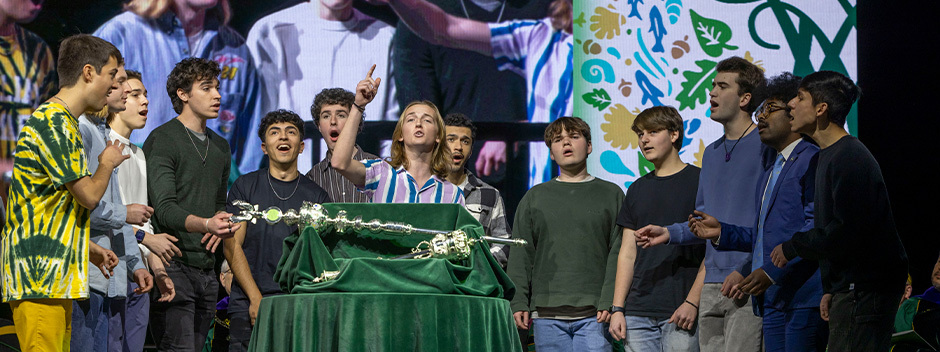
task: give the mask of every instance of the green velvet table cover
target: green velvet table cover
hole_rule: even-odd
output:
[[[408,253],[422,241],[430,240],[433,236],[420,234],[406,235],[365,230],[340,232],[331,227],[316,229],[308,226],[284,240],[283,254],[273,277],[287,295],[268,297],[262,299],[249,350],[259,351],[521,351],[508,300],[516,292],[513,284],[492,256],[486,243],[474,244],[470,257],[464,260],[424,259],[388,259]],[[343,210],[349,220],[360,216],[365,222],[375,219],[385,222],[399,222],[421,228],[445,231],[462,230],[471,238],[480,238],[484,233],[483,227],[461,206],[454,204],[363,204],[338,203],[323,205],[331,218]],[[313,282],[324,271],[340,271],[339,276],[333,281]]]
[[[250,351],[464,351],[522,352],[522,347],[510,313],[508,300],[498,298],[443,294],[345,293],[317,293],[285,295],[263,298],[249,346]]]
[[[432,293],[511,298],[515,290],[511,281],[492,256],[486,243],[474,243],[470,258],[456,261],[440,259],[381,259],[407,254],[422,241],[432,239],[431,235],[417,234],[406,235],[365,230],[338,233],[331,227],[323,228],[321,233],[309,226],[285,239],[283,250],[274,278],[284,292],[293,293],[347,292]],[[336,216],[340,210],[345,210],[349,219],[360,217],[365,221],[376,219],[386,222],[401,222],[419,228],[447,231],[462,229],[470,238],[478,238],[484,234],[483,228],[462,206],[455,204],[366,204],[336,203],[323,205],[331,216]],[[335,280],[317,283],[313,281],[325,270],[341,272]]]

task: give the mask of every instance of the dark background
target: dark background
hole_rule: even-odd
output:
[[[938,119],[937,109],[940,90],[935,86],[940,79],[940,50],[936,47],[940,39],[940,25],[936,17],[940,3],[932,1],[915,2],[912,6],[895,2],[858,0],[857,11],[859,85],[863,93],[859,103],[858,136],[869,148],[881,165],[891,199],[897,226],[910,258],[915,295],[929,287],[931,271],[940,254],[940,233],[931,220],[938,215],[929,201],[937,198],[938,179],[935,167],[940,166],[940,151],[937,147]],[[106,20],[121,12],[121,0],[86,1],[50,0],[45,2],[44,10],[34,22],[24,26],[45,38],[51,46],[57,47],[58,39],[73,33],[90,33]],[[253,22],[267,14],[299,2],[295,0],[264,1],[230,0],[234,13],[231,26],[245,35]],[[359,0],[355,5],[368,13],[381,16]]]

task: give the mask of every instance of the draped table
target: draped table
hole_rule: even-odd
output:
[[[332,228],[317,230],[309,225],[285,240],[283,253],[274,277],[287,294],[263,298],[249,347],[250,351],[522,351],[509,304],[515,288],[489,251],[485,243],[474,244],[470,257],[464,260],[424,259],[388,259],[409,252],[422,241],[429,240],[430,236],[418,234],[405,235],[365,230],[339,232]],[[449,204],[344,204],[323,204],[332,217],[344,210],[348,218],[361,217],[366,221],[373,219],[406,223],[421,228],[447,231],[461,229],[474,239],[483,235],[483,228],[462,206]],[[340,271],[334,280],[322,282],[315,280],[325,271]]]

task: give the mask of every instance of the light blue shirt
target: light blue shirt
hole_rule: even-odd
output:
[[[704,151],[695,208],[713,216],[725,223],[741,226],[752,226],[759,211],[754,201],[758,196],[758,183],[767,181],[759,179],[763,171],[762,156],[765,151],[755,127],[748,134],[739,140],[727,140],[724,136],[709,145]],[[706,255],[704,261],[706,269],[705,283],[722,283],[729,274],[736,271],[746,276],[750,271],[751,252],[719,251],[711,245],[706,245]],[[693,235],[686,222],[666,226],[670,233],[670,244],[696,244],[704,242]],[[730,159],[725,157],[730,151]]]
[[[94,265],[90,265],[88,271],[90,289],[109,297],[127,297],[127,279],[132,279],[134,271],[141,269],[146,269],[143,263],[133,227],[126,223],[126,208],[121,198],[118,177],[118,169],[114,168],[107,187],[96,208],[91,211],[91,236],[90,240],[101,246],[114,252],[121,262],[113,269],[114,274],[107,280],[100,271]],[[93,173],[98,169],[98,156],[106,147],[110,130],[102,119],[93,123],[86,114],[79,117],[79,126],[89,171]]]
[[[208,126],[229,142],[233,160],[241,175],[256,170],[262,161],[261,142],[257,135],[262,115],[260,102],[261,84],[250,54],[243,37],[230,28],[220,24],[213,16],[207,16],[204,29],[194,43],[194,50],[190,50],[190,44],[180,22],[172,11],[168,11],[157,19],[147,19],[130,12],[123,13],[108,21],[95,31],[94,35],[111,42],[120,50],[125,60],[125,69],[142,72],[144,86],[150,91],[148,120],[146,125],[131,136],[131,142],[141,145],[153,129],[178,116],[166,91],[167,77],[178,62],[188,57],[200,57],[218,62],[222,70],[220,81],[221,107],[218,118],[206,121]]]

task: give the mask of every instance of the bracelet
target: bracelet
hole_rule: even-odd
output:
[[[359,105],[354,102],[351,104],[356,107],[361,113],[363,113],[365,112],[365,108]]]
[[[205,225],[206,229],[207,234],[209,232],[210,232],[208,224],[209,224],[210,219],[206,219]]]
[[[618,312],[623,313],[625,313],[625,308],[623,307],[612,305],[610,309],[609,310],[611,314]]]
[[[700,308],[695,304],[689,301],[690,300],[685,300],[685,303],[687,303],[692,306],[697,310]]]

